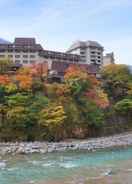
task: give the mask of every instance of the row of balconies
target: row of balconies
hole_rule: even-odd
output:
[[[1,56],[0,54],[0,58],[32,58],[32,59],[36,58],[36,55],[17,55],[7,54],[9,55],[5,54],[5,56],[3,53]]]
[[[0,53],[5,52],[15,52],[19,53],[22,52],[27,53],[25,52],[33,53],[38,52],[41,50],[35,49],[23,49],[25,48],[17,49],[11,49],[1,48],[0,46]]]
[[[49,51],[42,51],[44,52],[40,53],[40,56],[47,59],[57,59],[64,60],[75,61],[79,61],[80,60],[80,56],[79,55],[75,55],[62,53]]]

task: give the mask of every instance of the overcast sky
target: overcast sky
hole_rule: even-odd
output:
[[[77,40],[95,40],[100,42],[105,48],[105,52],[109,52],[114,51],[118,63],[132,64],[132,0],[0,0],[0,37],[8,40],[13,41],[14,37],[36,37],[38,42],[42,44],[45,49],[58,50],[62,51],[66,51],[72,43]]]

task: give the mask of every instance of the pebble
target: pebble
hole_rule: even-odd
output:
[[[48,152],[62,152],[68,150],[82,150],[95,151],[98,149],[102,149],[115,147],[124,146],[131,146],[132,144],[132,132],[128,133],[122,134],[106,137],[94,138],[92,138],[85,140],[73,140],[66,142],[62,142],[54,143],[56,142],[51,143],[45,142],[24,142],[18,143],[20,142],[12,143],[11,142],[5,143],[0,143],[0,155],[11,154],[23,154],[40,153],[44,154]]]

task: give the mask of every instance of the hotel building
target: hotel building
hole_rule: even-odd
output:
[[[113,57],[114,59],[113,54],[107,54],[104,58],[103,55],[103,48],[98,42],[94,41],[90,41],[82,42],[84,41],[79,41],[75,43],[69,48],[67,52],[59,52],[47,50],[44,49],[40,44],[36,43],[36,42],[35,38],[15,38],[14,42],[13,43],[5,42],[0,42],[0,60],[5,58],[5,59],[9,58],[18,68],[23,65],[42,64],[46,65],[48,66],[48,70],[53,74],[60,75],[58,76],[63,76],[66,69],[72,64],[76,64],[80,67],[86,68],[89,73],[96,75],[97,78],[98,76],[100,67],[114,62]]]
[[[33,38],[15,38],[14,43],[6,43],[0,44],[0,59],[7,58],[8,58],[16,64],[33,64],[39,61],[39,51],[40,53],[43,49],[41,45],[36,43],[36,40]]]
[[[80,61],[81,63],[86,64],[91,64],[100,65],[100,67],[103,63],[103,53],[104,49],[102,45],[95,41],[78,41],[74,43],[73,43],[71,47],[68,49],[67,53],[73,54],[77,54],[80,55],[81,60]]]
[[[45,61],[49,63],[53,61],[65,62],[78,63],[80,60],[80,56],[78,55],[66,53],[52,51],[44,50],[42,46],[39,44],[37,44],[35,38],[15,38],[14,42],[12,43],[0,43],[0,59],[8,58],[14,62],[12,63],[18,64],[27,65],[45,62]]]

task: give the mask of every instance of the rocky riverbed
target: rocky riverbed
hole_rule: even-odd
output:
[[[56,143],[56,142],[51,143],[47,142],[28,142],[30,143],[25,142],[17,143],[19,142],[13,143],[9,143],[11,142],[5,143],[0,143],[0,155],[11,154],[21,154],[40,153],[45,153],[70,150],[83,150],[94,151],[98,149],[102,149],[114,147],[127,146],[131,146],[132,144],[132,132],[128,132],[130,133],[120,134],[116,135],[107,137],[93,138],[85,140],[69,140],[64,142],[60,142]]]

